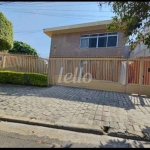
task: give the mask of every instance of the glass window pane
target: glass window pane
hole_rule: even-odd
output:
[[[108,33],[108,35],[117,35],[117,32],[113,32],[115,33]]]
[[[97,38],[89,38],[89,46],[90,48],[95,47],[96,47],[97,42]]]
[[[107,47],[112,47],[117,45],[117,36],[112,36],[108,37]]]
[[[81,37],[89,37],[89,35],[81,35]]]
[[[99,36],[107,36],[107,32],[106,34],[99,34]]]
[[[90,36],[92,37],[93,36],[97,36],[99,34],[91,34]]]
[[[88,48],[88,40],[90,39],[86,38],[82,38],[84,39],[81,39],[81,43],[80,47],[83,48]]]
[[[106,47],[106,45],[107,37],[99,37],[98,40],[98,47]]]

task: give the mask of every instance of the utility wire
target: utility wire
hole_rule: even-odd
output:
[[[25,4],[25,2],[21,2],[21,3],[13,3],[13,5],[16,5],[17,6],[18,5],[36,6],[37,4],[40,5],[41,8],[41,4],[47,5],[42,7],[51,7],[54,6],[54,2],[52,6],[46,6],[51,3],[50,2],[41,2],[40,4],[39,2],[32,4],[27,3]],[[92,3],[89,2],[89,3],[86,3],[84,2],[82,3],[81,1],[81,4],[77,4],[77,2],[74,3],[69,5],[67,4],[67,5],[57,5],[57,4],[55,4],[55,8],[56,6],[60,6],[61,7],[61,6],[74,6],[74,5],[93,5],[93,4],[97,4],[92,2]],[[61,2],[63,4],[63,2]],[[52,2],[51,2],[52,3]],[[70,3],[71,3],[71,2]],[[22,3],[22,4],[21,4]],[[76,3],[76,4],[75,3]],[[84,3],[84,4],[83,4]],[[39,6],[38,6],[39,7]]]
[[[42,8],[44,9],[36,8],[25,8],[27,11],[27,9],[32,10],[43,10],[56,11],[64,11],[62,12],[67,11],[75,12],[74,11],[80,12],[78,11],[84,12],[88,12],[89,11],[90,14],[92,12],[90,11],[95,12],[113,12],[111,11],[100,11],[88,10],[64,10],[50,9],[46,9]],[[7,7],[3,8],[5,7],[0,7],[0,8],[4,9],[13,10],[19,10],[14,8],[15,7],[9,8],[5,8]],[[20,9],[20,8],[19,7],[19,9]]]
[[[110,17],[112,16],[93,16],[91,17],[93,18],[84,18],[86,17],[90,17],[88,16],[80,16],[78,17],[72,16],[60,15],[60,16],[56,14],[51,14],[53,15],[49,14],[40,13],[30,12],[26,12],[16,11],[6,10],[4,11],[16,12],[23,13],[36,14],[41,15],[52,16],[59,17],[70,18],[83,19],[83,18],[87,20],[91,20],[95,19],[92,17]]]
[[[31,32],[33,31],[29,32],[19,32],[17,33],[13,32],[16,34],[27,34],[38,33],[40,31],[33,32],[35,31]]]
[[[10,2],[0,2],[0,5],[6,4]]]
[[[26,32],[31,32],[36,31],[34,32],[38,31],[42,31],[44,29],[40,29],[38,30],[26,31],[14,31],[15,33]]]
[[[61,14],[46,14],[40,13],[30,12],[26,12],[16,11],[16,9],[11,10],[13,9],[10,10],[10,8],[1,8],[7,10],[8,12],[8,10],[12,12],[28,13],[35,14],[43,15],[52,16],[60,17],[71,18],[69,17],[74,18],[76,18],[74,17],[76,16],[72,16],[66,15],[68,16],[65,15],[61,16],[57,16]],[[23,33],[24,34],[28,33],[28,34],[32,33],[36,33],[44,30],[42,29],[38,30],[26,31],[16,31],[13,33],[18,34]],[[86,10],[57,10],[60,11],[88,11]],[[94,17],[111,17],[109,16],[91,16]],[[38,9],[34,8],[36,9],[31,9],[34,10],[47,10],[45,9]],[[92,15],[81,15],[85,17],[84,18]],[[78,18],[80,17],[82,17],[78,15],[79,17],[76,17],[78,19],[82,19],[83,18]],[[101,11],[97,11],[95,12],[99,12]],[[85,5],[84,3],[83,5]],[[91,18],[90,19],[91,21]]]
[[[27,33],[34,33],[41,32],[43,29],[36,31],[32,30],[34,31],[26,31],[14,32],[16,34],[24,33],[22,34]]]
[[[85,15],[80,15],[76,14],[77,16],[78,17],[111,17],[109,16],[101,16],[99,13],[99,16],[93,15],[87,15],[89,14]],[[25,12],[26,13],[27,12],[37,14],[43,14],[43,13],[38,12],[38,13],[36,11],[36,13],[32,11],[22,11],[16,10],[12,10],[10,11],[21,12]],[[45,12],[44,15],[62,15],[62,12],[61,14],[55,13],[49,13],[51,12],[45,14]],[[75,15],[75,14],[65,14],[62,16],[71,16],[71,17]],[[4,10],[8,10],[10,9],[5,9],[4,7]]]
[[[14,3],[12,2],[1,2],[0,5],[8,4],[9,3]]]

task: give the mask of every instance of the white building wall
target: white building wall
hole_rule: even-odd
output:
[[[139,57],[145,57],[150,56],[150,49],[148,48],[146,48],[148,47],[144,45],[142,41],[141,42],[141,43],[135,47],[135,49],[130,53],[130,57],[132,58]],[[150,28],[146,28],[141,32],[144,34],[146,34],[150,29]]]

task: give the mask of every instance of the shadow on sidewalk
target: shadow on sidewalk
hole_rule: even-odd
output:
[[[45,87],[40,87],[26,86],[18,85],[4,84],[0,84],[0,95],[13,96],[17,97],[26,96],[32,96],[50,98],[56,98],[62,100],[82,102],[91,103],[101,105],[116,107],[118,107],[122,108],[126,110],[135,109],[136,104],[137,105],[146,106],[150,107],[150,99],[144,97],[138,96],[134,96],[130,94],[121,93],[115,92],[103,91],[97,90],[87,89],[72,87],[59,86]],[[139,102],[137,104],[137,98]],[[132,101],[130,100],[133,99]],[[132,102],[134,101],[135,103]]]

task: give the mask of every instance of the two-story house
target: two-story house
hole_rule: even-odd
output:
[[[125,45],[124,41],[123,32],[121,31],[117,31],[113,33],[107,31],[107,25],[112,21],[110,20],[105,20],[107,21],[102,21],[87,23],[59,27],[53,28],[44,29],[44,33],[50,37],[51,38],[50,57],[124,57],[125,55]]]

